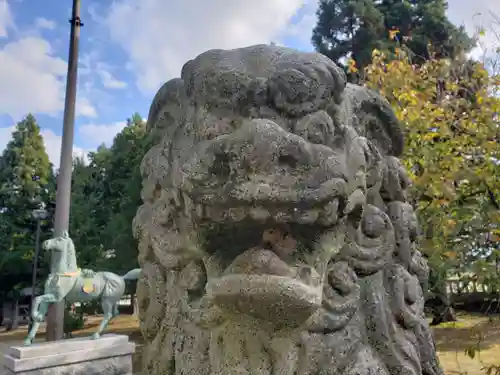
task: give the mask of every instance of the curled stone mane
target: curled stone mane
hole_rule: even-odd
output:
[[[180,77],[164,84],[153,99],[148,118],[148,131],[156,142],[141,162],[143,204],[134,218],[134,234],[139,241],[139,261],[144,273],[138,284],[139,313],[144,340],[143,371],[152,375],[176,374],[225,375],[442,374],[436,355],[433,340],[423,314],[423,293],[428,273],[426,261],[417,250],[418,223],[405,194],[410,182],[398,157],[404,148],[401,128],[388,103],[380,95],[361,86],[347,84],[343,71],[325,56],[273,46],[260,45],[240,49],[207,51],[185,64]]]

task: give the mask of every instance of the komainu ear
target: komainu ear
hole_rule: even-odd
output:
[[[171,139],[179,122],[179,118],[182,114],[182,106],[185,99],[185,89],[183,79],[176,78],[167,82],[159,89],[154,98],[150,107],[146,127],[148,133],[153,135],[153,138],[158,139],[164,138]]]
[[[69,238],[69,236],[68,231],[63,231],[62,236],[62,238]]]
[[[363,136],[370,140],[376,147],[383,156],[399,156],[403,153],[404,141],[403,131],[401,125],[389,103],[381,95],[374,91],[362,86],[347,84],[344,94],[344,99],[341,111],[341,121],[355,128],[359,135]]]

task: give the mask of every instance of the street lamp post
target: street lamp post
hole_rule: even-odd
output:
[[[35,297],[36,283],[38,264],[39,253],[40,245],[40,235],[41,229],[40,222],[48,217],[48,213],[45,209],[42,208],[33,210],[32,214],[37,223],[36,236],[35,250],[35,254],[33,262],[32,278],[31,299],[31,306],[33,306]]]
[[[61,236],[63,232],[68,230],[69,221],[71,190],[71,179],[73,159],[73,145],[76,95],[77,88],[78,64],[78,51],[80,35],[80,29],[83,24],[80,18],[80,0],[73,0],[72,11],[70,39],[67,76],[63,127],[59,173],[57,179],[56,205],[55,209],[54,230],[54,236]],[[46,335],[47,341],[53,341],[63,339],[64,309],[64,302],[58,302],[49,306],[47,318],[47,326]]]

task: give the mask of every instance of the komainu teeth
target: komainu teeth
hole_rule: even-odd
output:
[[[320,215],[319,222],[319,223],[323,225],[328,226],[332,225],[338,221],[338,213],[339,203],[338,199],[334,199],[326,204],[323,209],[323,210]]]
[[[361,206],[365,203],[365,195],[363,191],[359,189],[356,189],[348,198],[347,204],[346,206],[343,213],[347,215],[351,213],[356,207]]]
[[[305,209],[293,208],[289,210],[285,209],[278,209],[271,211],[263,207],[252,207],[250,208],[242,207],[220,208],[209,205],[208,206],[198,205],[194,207],[195,214],[200,218],[205,218],[210,219],[216,222],[224,222],[228,220],[232,222],[239,222],[248,217],[259,222],[264,222],[271,218],[277,222],[286,223],[295,223],[308,225],[316,223],[325,226],[330,226],[336,223],[339,217],[339,199],[333,199],[320,209],[316,208]],[[364,195],[361,191],[357,191],[349,197],[348,206],[352,204],[354,208],[359,204],[364,202]],[[346,208],[353,209],[350,206]]]
[[[226,219],[227,214],[225,210],[207,206],[205,208],[205,217],[210,219],[216,222],[222,222]]]
[[[178,191],[172,190],[172,194],[171,197],[173,202],[176,207],[181,207],[181,202]]]
[[[326,204],[324,208],[324,211],[327,216],[330,216],[335,215],[333,216],[338,216],[339,201],[338,199],[334,199]]]
[[[195,213],[196,217],[202,219],[203,217],[203,206],[201,205],[196,205],[195,208]]]
[[[252,207],[250,211],[250,217],[255,220],[260,221],[264,221],[268,219],[270,215],[269,211],[263,208],[259,207]]]
[[[293,220],[292,216],[294,216],[291,213],[283,211],[276,211],[273,215],[274,220],[275,220],[278,222],[289,222]]]
[[[229,208],[228,213],[229,216],[233,221],[238,222],[244,219],[246,219],[245,218],[247,214],[245,210],[245,208],[241,207],[239,208]]]
[[[308,210],[300,214],[299,218],[298,219],[298,223],[303,224],[311,224],[317,221],[317,220],[319,216],[319,211],[314,209],[310,210]]]
[[[183,193],[182,196],[182,205],[184,209],[184,214],[187,216],[189,216],[192,205],[192,201],[190,197],[187,194]]]

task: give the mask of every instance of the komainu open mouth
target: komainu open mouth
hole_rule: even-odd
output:
[[[220,179],[207,175],[204,168],[190,169],[193,187],[188,194],[195,207],[193,218],[204,234],[203,250],[211,255],[210,264],[217,264],[221,269],[210,278],[206,288],[206,296],[214,304],[235,316],[245,314],[281,325],[297,326],[303,323],[322,307],[327,264],[334,254],[340,251],[341,243],[327,241],[329,245],[324,247],[322,237],[330,235],[348,215],[361,217],[362,208],[365,204],[365,192],[363,183],[358,186],[346,176],[338,177],[342,162],[334,163],[332,158],[328,163],[304,170],[291,165],[281,166],[279,158],[275,159],[268,168],[275,174],[255,173],[243,180],[241,170],[236,170],[225,179]],[[330,178],[325,178],[325,170],[329,170]],[[309,150],[318,146],[305,146]],[[216,157],[210,164],[216,163]]]
[[[213,303],[227,312],[235,315],[244,314],[281,325],[297,326],[307,320],[322,304],[323,284],[325,277],[325,259],[331,258],[331,249],[324,249],[321,245],[321,237],[333,228],[338,219],[338,199],[334,199],[323,208],[315,207],[307,209],[289,209],[254,207],[240,208],[240,217],[230,216],[235,210],[227,210],[227,216],[216,221],[212,216],[206,217],[206,224],[201,220],[205,241],[203,248],[210,256],[209,264],[217,264],[219,270],[209,281],[206,288],[206,295]],[[207,215],[214,211],[206,210]],[[323,225],[316,224],[321,220]]]

